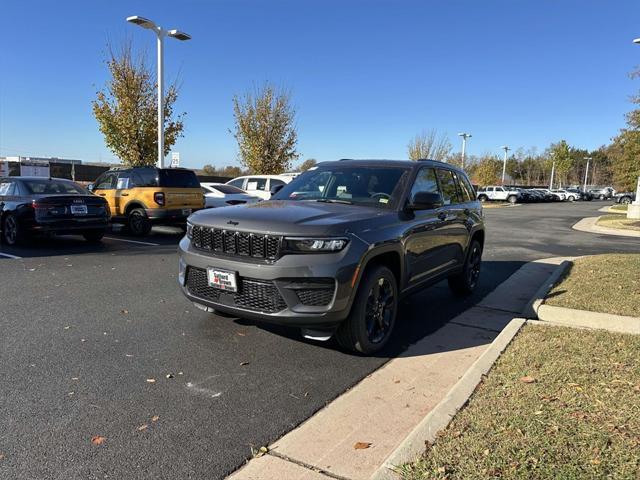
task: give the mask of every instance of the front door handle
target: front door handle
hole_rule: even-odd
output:
[[[447,217],[447,213],[445,212],[439,212],[437,216],[439,220],[443,221],[446,220]]]
[[[101,196],[105,197],[107,195],[104,193],[100,193],[99,196]]]
[[[121,196],[129,196],[129,194],[127,193],[122,193]]]

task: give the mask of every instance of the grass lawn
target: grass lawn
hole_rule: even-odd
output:
[[[606,254],[581,258],[576,260],[560,283],[555,286],[547,296],[545,303],[550,305],[598,312],[640,317],[640,254]]]
[[[626,213],[628,209],[628,205],[624,204],[617,204],[610,207],[609,210],[614,213]]]
[[[615,214],[611,215],[600,216],[596,223],[596,224],[600,226],[611,228],[636,231],[640,232],[640,220],[627,219],[625,215]]]
[[[415,463],[402,466],[400,470],[405,479],[481,479],[492,478],[545,479],[592,479],[597,478],[638,479],[640,475],[640,369],[637,362],[640,357],[640,336],[548,326],[526,325],[499,359],[473,395],[466,407],[459,412],[446,430],[441,433],[434,444],[427,447],[424,457]]]

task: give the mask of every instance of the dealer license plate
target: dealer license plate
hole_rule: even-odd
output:
[[[71,205],[71,213],[74,215],[85,215],[88,213],[87,206],[85,205]]]
[[[211,287],[217,288],[221,290],[232,292],[237,292],[237,274],[234,272],[216,269],[212,268],[208,268],[208,282]]]

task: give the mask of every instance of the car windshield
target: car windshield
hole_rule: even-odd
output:
[[[406,167],[386,167],[352,166],[344,166],[321,168],[307,171],[299,176],[280,191],[272,198],[280,200],[314,201],[332,203],[341,203],[388,208],[392,206],[400,188],[409,171]]]
[[[80,186],[72,182],[46,179],[34,179],[30,180],[24,180],[23,182],[30,194],[89,194],[89,192]]]

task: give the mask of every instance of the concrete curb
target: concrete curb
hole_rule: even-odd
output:
[[[640,232],[608,228],[596,225],[597,220],[601,217],[588,217],[581,220],[572,226],[574,230],[598,234],[620,236],[638,238],[640,238]]]
[[[600,212],[612,214],[617,214],[624,215],[627,213],[624,211],[613,210],[613,206],[606,206],[599,209],[597,210]]]
[[[424,452],[426,442],[433,442],[438,432],[446,428],[455,415],[467,402],[484,376],[488,373],[495,362],[526,322],[524,319],[514,318],[495,339],[488,348],[476,361],[435,408],[420,422],[401,444],[385,461],[372,476],[370,480],[395,480],[399,478],[395,470],[398,465],[414,461]]]
[[[640,334],[640,318],[636,317],[626,316],[587,311],[548,305],[543,303],[538,306],[537,311],[538,318],[542,321],[559,325],[574,327],[580,327],[594,329],[602,329],[614,332],[636,334]]]
[[[522,313],[523,317],[534,319],[538,318],[538,308],[542,305],[547,294],[556,284],[566,272],[572,264],[573,258],[563,261],[549,277],[545,283],[541,286],[524,309]]]

